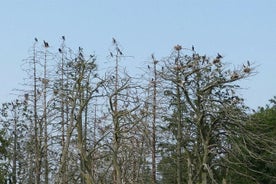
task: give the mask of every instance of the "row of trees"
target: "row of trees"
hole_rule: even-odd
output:
[[[127,59],[114,38],[112,41],[113,49],[108,57],[109,63],[105,71],[97,71],[97,59],[95,55],[86,55],[81,47],[75,52],[67,46],[63,35],[60,47],[55,53],[46,41],[40,43],[36,38],[30,54],[24,62],[27,75],[23,89],[19,91],[18,99],[2,104],[1,113],[0,153],[1,165],[1,180],[5,183],[62,183],[114,183],[118,184],[129,183],[189,183],[246,183],[250,182],[269,183],[275,182],[275,124],[271,118],[275,118],[275,106],[263,109],[252,115],[237,92],[240,88],[237,82],[254,74],[254,69],[249,62],[232,69],[222,61],[223,57],[219,54],[214,58],[198,54],[195,50],[176,45],[170,56],[157,60],[153,54],[148,66],[141,70],[141,76],[132,76],[120,62]],[[265,116],[267,112],[271,113],[269,117]]]

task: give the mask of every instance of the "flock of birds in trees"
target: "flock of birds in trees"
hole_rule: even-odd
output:
[[[43,83],[41,84],[48,85],[49,81],[48,79],[43,78],[39,78],[37,79]],[[29,100],[29,95],[30,94],[26,93],[24,95],[24,103],[27,104]],[[43,41],[43,45],[45,48],[49,48],[49,43],[44,40]],[[39,96],[41,93],[42,92],[38,89],[37,88],[36,92]],[[61,37],[64,42],[65,40],[65,36],[63,36]],[[61,54],[62,52],[61,48],[60,47],[58,50]],[[34,38],[35,42],[38,42],[38,40],[36,37]]]
[[[45,48],[48,48],[49,47],[49,43],[44,40],[43,39],[43,44]],[[38,42],[38,39],[36,37],[34,38],[35,42]],[[65,40],[65,36],[63,36],[61,37],[64,42]],[[61,54],[62,51],[60,47],[58,50]]]
[[[189,50],[193,52],[193,59],[196,60],[202,59],[202,64],[206,63],[209,64],[209,60],[207,59],[206,55],[200,57],[198,54],[195,54],[195,47],[192,45],[191,49],[186,48],[184,49]],[[123,55],[122,51],[121,51],[115,38],[112,38],[112,42],[118,55]],[[215,65],[219,64],[222,61],[220,60],[224,57],[219,53],[217,53],[217,55],[213,61],[211,62]],[[250,63],[248,60],[246,64],[247,65],[243,64],[243,69],[242,71],[247,74],[251,72]],[[239,78],[240,76],[240,74],[236,71],[234,71],[231,75],[231,80],[235,80]],[[183,49],[182,46],[177,44],[177,45],[174,46],[174,49],[179,52],[179,51]],[[44,40],[43,41],[43,45],[46,49],[47,48],[49,47],[49,43]],[[83,58],[83,54],[82,53],[83,50],[80,46],[79,49],[79,57]],[[48,79],[44,79],[40,81],[47,86],[48,81],[45,81]],[[25,97],[25,101],[28,101],[29,96],[27,95],[29,94],[25,94],[24,97]],[[188,63],[187,66],[188,67],[190,68],[194,66],[193,65],[192,63]],[[182,67],[178,65],[176,69],[179,70],[183,68],[183,65]],[[154,64],[157,64],[158,61],[154,59],[154,58],[153,54],[152,57],[154,60]],[[59,53],[62,53],[62,49],[60,48],[58,48]],[[109,56],[114,57],[114,55],[111,51]],[[65,41],[65,36],[61,36],[62,40]],[[39,39],[35,38],[35,42],[38,42],[38,40]],[[150,67],[148,64],[148,69],[150,69]],[[162,67],[162,71],[164,68],[165,67]]]
[[[242,71],[247,74],[249,74],[251,72],[251,68],[250,63],[248,60],[246,64],[243,64],[243,68]],[[219,64],[222,61],[220,60],[224,57],[219,53],[217,53],[217,55],[213,61],[211,62],[215,65]],[[193,53],[193,59],[195,60],[199,60],[200,58],[201,57],[197,54],[195,54],[195,49],[193,44],[191,49],[184,48],[187,50],[191,50]],[[234,71],[231,75],[231,80],[235,80],[241,77],[241,75],[236,71]],[[207,58],[206,60],[206,55],[202,56],[201,55],[202,60],[202,64],[206,63],[209,64],[209,60]],[[174,49],[178,52],[183,49],[181,45],[176,45],[175,44]],[[188,62],[187,65],[188,68],[194,67],[194,64]],[[178,65],[176,68],[178,70],[182,68],[184,67],[179,68],[179,66]]]
[[[251,69],[250,67],[250,63],[251,62],[247,61],[247,65],[243,64],[243,72],[246,73],[250,73]],[[112,43],[115,45],[117,53],[120,55],[123,55],[122,51],[119,49],[118,44],[115,38],[112,38]],[[223,57],[220,53],[217,53],[217,55],[215,59],[213,60],[213,64],[218,64]],[[232,76],[231,75],[231,79],[235,79],[239,78],[239,76],[237,72],[234,72]],[[182,48],[182,46],[177,44],[174,48],[176,51],[180,51]],[[208,65],[208,62],[210,61],[206,60],[206,56],[207,55],[202,56],[202,59],[203,65],[205,61],[206,61]],[[49,47],[49,43],[44,40],[43,39],[44,47],[47,48]],[[79,47],[79,52],[81,58],[82,56],[82,49],[83,48]],[[190,51],[195,52],[195,49],[193,45],[192,44],[192,48],[187,50],[192,50]],[[109,56],[114,57],[114,55],[111,51]],[[65,41],[65,36],[61,36],[62,40]],[[62,53],[62,49],[60,48],[57,50],[61,53]],[[196,58],[196,56],[197,55],[193,54],[193,58]],[[38,40],[39,39],[35,38],[35,41],[38,42]],[[150,69],[149,65],[148,68]]]

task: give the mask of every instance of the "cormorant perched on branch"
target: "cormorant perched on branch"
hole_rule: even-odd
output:
[[[82,52],[83,50],[83,48],[81,47],[79,47],[79,52]]]
[[[62,53],[62,49],[60,48],[57,50],[61,53]]]
[[[35,36],[34,40],[37,42],[38,42],[38,40]]]
[[[112,38],[113,45],[114,44],[116,44],[116,42],[115,38]]]
[[[62,36],[62,38],[65,42],[65,36]]]
[[[220,59],[223,57],[218,53],[217,54],[217,58]]]
[[[117,52],[118,51],[120,55],[124,55],[123,54],[119,48],[117,48]]]
[[[44,39],[44,47],[47,48],[49,47],[48,41],[47,43]]]

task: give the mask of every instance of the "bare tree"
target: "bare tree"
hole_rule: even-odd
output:
[[[134,144],[136,138],[134,134],[132,135],[130,134],[135,131],[135,128],[138,122],[137,118],[134,115],[135,111],[139,109],[139,98],[136,94],[135,89],[137,89],[139,85],[133,85],[131,81],[131,77],[125,72],[127,71],[120,72],[119,63],[120,59],[124,56],[118,45],[117,41],[113,38],[113,42],[115,50],[115,54],[111,53],[111,58],[115,57],[115,65],[114,72],[109,75],[110,80],[107,84],[109,85],[107,89],[109,105],[109,109],[111,114],[112,120],[112,145],[110,146],[112,157],[113,175],[114,179],[113,182],[117,184],[121,184],[124,182],[136,182],[134,181],[130,181],[133,176],[134,175],[130,176],[130,170],[133,175],[135,171],[129,169],[129,163],[126,162],[132,162],[132,166],[136,165],[135,161],[130,159],[128,153],[132,151],[129,146],[130,145]]]
[[[59,173],[61,178],[60,179],[60,183],[63,183],[65,179],[63,175],[66,170],[70,145],[74,142],[73,135],[74,131],[76,134],[76,144],[78,152],[80,163],[79,169],[80,175],[81,183],[90,183],[93,181],[92,174],[91,160],[89,159],[94,151],[95,150],[87,147],[87,124],[88,106],[91,100],[97,96],[101,96],[98,92],[99,88],[103,85],[103,80],[97,77],[95,60],[94,56],[90,56],[90,58],[86,60],[83,51],[80,47],[76,58],[71,61],[67,62],[66,66],[68,71],[65,76],[69,79],[69,83],[66,85],[70,85],[73,87],[66,93],[62,95],[66,95],[63,99],[68,101],[68,107],[69,111],[68,114],[69,124],[67,125],[65,137],[62,132],[62,138],[63,142]],[[65,130],[64,124],[62,124],[62,130]],[[62,114],[62,121],[64,120],[64,116]],[[66,103],[62,102],[62,107]]]
[[[192,49],[192,56],[182,54],[183,48],[179,45],[177,45],[171,57],[165,60],[166,72],[162,72],[162,76],[166,81],[170,81],[174,87],[168,87],[167,91],[172,100],[170,104],[175,109],[173,114],[176,120],[175,132],[177,143],[177,183],[184,183],[181,179],[181,174],[182,154],[186,155],[187,163],[187,173],[188,183],[198,182],[205,184],[209,182],[214,183],[220,183],[215,176],[219,158],[224,158],[225,154],[229,149],[226,140],[229,140],[234,134],[234,130],[242,126],[242,121],[245,117],[245,112],[246,108],[243,106],[242,99],[235,94],[239,86],[234,82],[248,77],[252,74],[253,68],[248,64],[234,70],[228,69],[222,62],[223,57],[219,54],[213,59],[209,58],[205,56],[201,56]],[[184,152],[180,152],[183,148]]]

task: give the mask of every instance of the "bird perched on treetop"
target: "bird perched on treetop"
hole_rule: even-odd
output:
[[[223,58],[222,57],[218,52],[217,54],[217,59]]]
[[[34,40],[37,42],[38,42],[38,38],[37,40],[36,36]]]
[[[44,39],[44,47],[47,48],[49,47],[48,41],[47,43]]]
[[[117,52],[118,51],[120,55],[124,55],[123,54],[119,48],[117,48]]]
[[[65,36],[62,36],[62,38],[65,42]]]
[[[114,44],[116,44],[116,42],[115,38],[112,38],[113,45]]]

